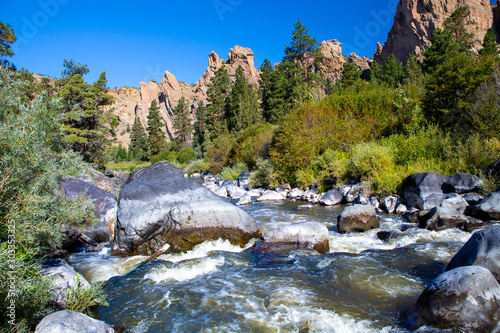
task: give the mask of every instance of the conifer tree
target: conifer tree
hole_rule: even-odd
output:
[[[66,133],[65,137],[69,142],[73,150],[79,152],[86,161],[100,165],[104,165],[105,159],[104,153],[110,142],[106,136],[111,133],[114,127],[117,126],[118,119],[110,111],[104,112],[104,107],[111,105],[113,102],[112,96],[108,94],[107,81],[105,72],[102,73],[97,81],[91,85],[87,84],[83,79],[83,75],[89,72],[87,66],[76,63],[72,60],[65,60],[64,63],[63,77],[55,83],[61,88],[57,94],[61,99],[64,115],[64,128]]]
[[[378,83],[382,81],[383,80],[382,69],[382,68],[377,61],[373,61],[370,65],[370,77],[369,81],[373,83]]]
[[[342,78],[339,84],[343,87],[352,86],[356,84],[356,82],[361,81],[360,77],[362,73],[358,66],[350,62],[345,62],[343,65],[343,69]]]
[[[181,147],[186,147],[187,144],[191,136],[193,130],[193,126],[191,122],[189,107],[186,102],[184,97],[181,97],[173,111],[174,118],[173,127],[175,131],[175,139]]]
[[[0,19],[0,66],[5,66],[10,64],[4,57],[10,57],[14,54],[11,48],[11,44],[15,42],[17,38],[14,31],[9,24],[4,24]]]
[[[415,55],[412,53],[409,57],[406,64],[404,68],[404,74],[405,78],[403,82],[412,84],[423,87],[425,82],[425,77],[423,73],[422,68]]]
[[[229,99],[230,104],[228,108],[226,117],[229,131],[237,132],[255,123],[260,122],[261,118],[258,107],[257,99],[254,92],[253,86],[248,83],[244,73],[243,69],[240,65],[235,72],[235,82],[232,88]]]
[[[318,56],[319,56],[318,49],[318,44],[317,40],[309,35],[309,30],[303,25],[300,20],[294,25],[294,29],[291,44],[285,47],[285,55],[282,60],[292,62],[296,60],[302,61],[307,52]]]
[[[382,72],[383,80],[393,87],[397,87],[399,85],[403,83],[404,77],[404,73],[402,65],[400,61],[396,58],[394,54],[390,54],[384,64],[383,70]]]
[[[197,108],[195,112],[196,120],[194,124],[194,134],[193,145],[199,148],[203,152],[205,151],[204,147],[204,143],[210,140],[210,134],[208,130],[207,120],[208,118],[207,109],[204,103],[200,101]]]
[[[498,45],[496,41],[496,37],[492,29],[490,27],[487,31],[483,40],[483,47],[480,51],[479,49],[479,54],[482,56],[492,56],[496,58],[498,58],[499,54]]]
[[[148,124],[147,128],[150,153],[150,156],[156,155],[160,153],[163,144],[165,139],[165,134],[162,130],[164,124],[160,114],[156,99],[154,99],[151,104],[149,110],[148,117],[147,115]]]
[[[223,64],[216,72],[214,76],[210,80],[207,91],[209,105],[207,108],[207,130],[211,133],[212,137],[216,137],[224,131],[224,117],[227,113],[229,98],[230,87],[231,83],[226,67]]]
[[[147,134],[141,122],[139,117],[136,117],[133,124],[131,131],[130,138],[129,155],[129,159],[142,160],[146,160],[148,156],[149,147],[148,138]]]

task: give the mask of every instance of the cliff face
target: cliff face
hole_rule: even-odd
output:
[[[493,21],[493,16],[492,7],[489,0],[402,0],[398,3],[393,26],[388,35],[388,38],[382,49],[378,48],[375,54],[375,61],[384,62],[391,53],[403,62],[406,62],[406,60],[411,53],[415,53],[420,60],[422,59],[422,52],[429,48],[432,38],[433,33],[436,28],[442,28],[445,21],[456,9],[463,6],[467,6],[470,10],[471,14],[470,19],[476,23],[469,26],[469,32],[474,33],[475,37],[474,49],[477,51],[481,48],[481,44],[488,28],[492,27]]]

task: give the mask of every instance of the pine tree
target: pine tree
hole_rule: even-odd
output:
[[[393,87],[397,87],[399,85],[403,83],[404,77],[404,73],[403,68],[401,62],[393,55],[395,54],[390,54],[384,64],[383,70],[382,72],[383,80]]]
[[[14,31],[9,24],[4,24],[0,19],[0,66],[8,66],[10,63],[3,57],[10,57],[14,54],[11,48],[11,44],[15,42],[17,38]]]
[[[383,80],[382,69],[382,68],[377,61],[373,61],[370,65],[370,77],[369,81],[373,83],[378,83],[382,81]]]
[[[343,69],[342,78],[339,84],[343,87],[352,86],[354,85],[361,80],[360,77],[362,73],[358,66],[350,62],[345,62],[343,65]]]
[[[148,156],[149,147],[148,138],[147,134],[141,122],[139,117],[136,117],[133,124],[131,131],[130,138],[129,155],[129,159],[142,160],[146,160]]]
[[[186,102],[184,97],[181,97],[173,111],[174,118],[173,127],[175,131],[175,139],[182,148],[186,147],[187,144],[191,136],[193,130],[193,126],[191,122],[189,107]]]
[[[226,67],[223,64],[216,72],[214,76],[210,80],[207,91],[209,105],[207,108],[207,130],[212,134],[212,138],[217,136],[223,132],[225,126],[224,121],[224,117],[227,113],[229,98],[230,87],[231,83]]]
[[[285,56],[283,57],[283,61],[288,61],[292,62],[296,60],[302,61],[307,52],[318,56],[318,44],[317,40],[309,35],[309,30],[303,25],[300,20],[294,25],[294,29],[292,39],[290,46],[285,46]]]
[[[261,116],[258,107],[257,99],[254,92],[253,86],[248,83],[244,73],[243,69],[240,65],[235,72],[235,82],[232,88],[229,99],[230,103],[227,111],[226,117],[229,131],[238,132],[252,124],[260,122]]]
[[[108,94],[107,81],[105,72],[101,73],[99,79],[92,85],[87,84],[83,79],[83,75],[89,72],[87,66],[76,63],[72,60],[65,60],[64,63],[63,77],[55,83],[60,87],[58,95],[61,99],[64,115],[64,128],[66,133],[65,137],[69,142],[73,150],[79,152],[83,157],[85,161],[102,165],[105,163],[105,156],[104,152],[110,143],[106,136],[112,132],[118,121],[117,117],[112,115],[110,111],[104,112],[104,107],[113,104],[112,96]]]
[[[483,47],[480,51],[479,49],[479,54],[482,56],[492,56],[496,58],[498,58],[499,54],[498,45],[496,41],[496,37],[492,29],[490,27],[487,31],[483,40]]]
[[[404,68],[404,75],[405,77],[404,82],[413,84],[419,86],[423,88],[425,81],[425,77],[422,70],[421,66],[417,60],[416,56],[412,53],[409,57],[406,64]]]
[[[148,139],[150,151],[150,156],[156,155],[160,153],[163,144],[165,139],[165,134],[162,130],[164,124],[160,114],[156,99],[152,101],[150,106],[148,116],[147,115],[148,123],[147,129],[148,135]]]

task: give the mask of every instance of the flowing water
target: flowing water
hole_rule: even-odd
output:
[[[80,273],[92,282],[107,281],[105,285],[109,306],[99,308],[99,318],[113,325],[119,324],[131,332],[371,332],[405,332],[401,325],[400,314],[414,304],[425,285],[442,272],[447,263],[468,239],[471,234],[455,229],[436,232],[407,227],[403,221],[386,215],[381,215],[381,229],[358,234],[340,235],[336,230],[336,219],[343,207],[316,206],[309,210],[298,210],[299,203],[287,201],[276,203],[257,203],[243,208],[253,217],[263,233],[284,224],[305,221],[317,221],[325,224],[330,231],[330,254],[317,255],[304,251],[296,251],[284,256],[253,254],[249,244],[245,250],[221,240],[202,244],[187,253],[163,255],[154,263],[134,268],[147,257],[141,256],[126,258],[111,257],[108,249],[95,253],[82,253],[71,256],[70,261]],[[380,230],[395,231],[392,238],[385,242],[378,239],[377,234]]]

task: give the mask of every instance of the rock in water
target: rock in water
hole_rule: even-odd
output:
[[[341,193],[336,189],[332,189],[327,192],[322,196],[320,197],[319,202],[324,205],[329,206],[335,205],[341,203],[343,199],[343,197]]]
[[[500,307],[500,286],[489,270],[478,266],[469,266],[454,269],[440,275],[424,290],[417,301],[415,310],[406,324],[407,328],[414,329],[426,325],[431,325],[441,329],[452,329],[459,332],[489,332],[497,325]]]
[[[423,211],[420,213],[418,219],[420,228],[423,228],[428,230],[437,231],[443,230],[449,228],[457,227],[461,227],[465,225],[468,221],[465,215],[456,210],[452,208],[436,207],[426,213]]]
[[[304,249],[314,250],[321,254],[328,253],[329,251],[329,233],[327,228],[324,224],[317,222],[301,222],[299,223],[289,224],[272,230],[264,235],[261,239],[257,241],[254,247],[254,252],[262,254],[268,253],[285,254],[293,250]]]
[[[402,191],[409,207],[414,207],[420,210],[424,210],[424,202],[431,194],[443,194],[443,184],[448,181],[451,177],[433,173],[420,173],[411,175],[404,179],[402,183]]]
[[[355,204],[355,205],[346,207],[338,217],[337,227],[339,232],[340,233],[363,232],[375,228],[379,228],[379,223],[378,219],[376,215],[375,207],[367,205],[363,205]]]
[[[67,310],[55,312],[43,318],[41,322],[36,327],[35,333],[83,333],[87,332],[98,333],[113,333],[115,330],[105,323],[92,318],[84,314]]]
[[[500,280],[500,228],[498,226],[475,232],[467,242],[457,253],[451,260],[446,269],[447,271],[464,266],[480,266],[489,270],[499,282]]]
[[[493,220],[500,220],[500,188],[494,192],[487,195],[478,205],[470,207],[467,211],[466,214],[482,220],[488,221]]]
[[[219,197],[197,182],[188,178],[184,178],[180,170],[168,163],[162,162],[133,172],[130,176],[126,184],[120,192],[118,203],[118,216],[114,254],[140,254],[149,255],[155,252],[167,243],[171,245],[170,252],[180,252],[190,250],[196,245],[208,240],[227,239],[233,244],[244,245],[251,239],[260,236],[260,232],[253,220],[246,212]]]

